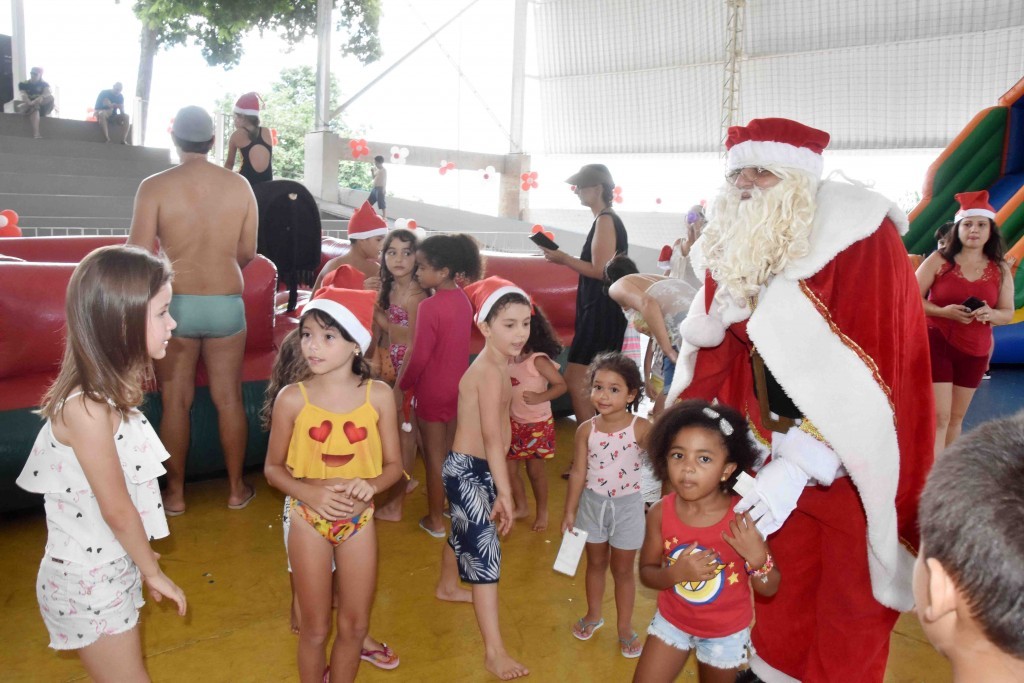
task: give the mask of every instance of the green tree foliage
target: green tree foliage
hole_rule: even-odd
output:
[[[278,178],[302,180],[304,173],[304,135],[313,129],[315,106],[315,70],[308,66],[282,69],[278,80],[271,87],[270,92],[265,94],[264,105],[261,109],[261,125],[277,130],[278,144],[274,147],[273,160],[274,175]],[[340,164],[338,181],[340,186],[369,191],[373,185],[370,164],[344,161]],[[227,114],[229,122],[237,95],[229,94],[217,102],[217,111]],[[330,130],[346,137],[352,132],[341,118],[329,122]],[[332,78],[330,100],[332,109],[336,106],[338,97],[338,85]]]
[[[143,25],[140,41],[140,60],[136,92],[143,101],[142,124],[144,130],[152,80],[154,55],[160,49],[195,41],[208,64],[228,67],[238,64],[242,56],[241,39],[252,30],[277,32],[292,45],[316,34],[317,0],[136,0],[133,11]],[[355,56],[363,63],[370,63],[380,58],[381,52],[378,34],[381,0],[333,0],[340,10],[337,28],[346,37],[341,47],[343,54]]]

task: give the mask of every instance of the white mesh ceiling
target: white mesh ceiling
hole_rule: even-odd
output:
[[[737,123],[761,116],[788,116],[831,132],[833,149],[944,147],[980,109],[994,104],[999,96],[1024,76],[1024,1],[1008,0],[746,0],[744,12]],[[720,150],[727,10],[726,0],[533,0],[533,8],[544,149],[533,152],[586,154],[602,153],[714,152]]]

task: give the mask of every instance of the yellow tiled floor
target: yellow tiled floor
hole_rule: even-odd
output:
[[[223,479],[192,484],[188,490],[189,512],[170,521],[171,537],[155,543],[166,572],[186,591],[190,614],[182,620],[169,608],[149,602],[143,610],[143,638],[148,668],[154,681],[295,681],[295,638],[289,631],[290,594],[281,535],[282,496],[267,485],[260,472],[248,475],[259,495],[245,511],[228,511]],[[531,681],[629,681],[636,662],[619,656],[614,628],[604,628],[588,643],[574,640],[569,627],[586,610],[581,570],[575,579],[552,572],[565,489],[559,476],[571,450],[573,422],[565,418],[559,421],[559,457],[547,467],[551,484],[551,526],[546,532],[532,533],[529,523],[519,523],[503,544],[503,575],[500,589],[502,629],[509,651],[532,669]],[[415,525],[427,506],[422,486],[408,498],[404,522],[377,524],[380,543],[379,586],[370,632],[392,645],[403,661],[398,669],[385,673],[365,663],[359,670],[360,681],[493,681],[483,670],[481,644],[471,606],[438,602],[433,595],[443,541],[429,537]],[[46,647],[47,636],[38,612],[33,584],[46,537],[42,514],[25,514],[3,521],[0,550],[4,619],[0,620],[0,679],[7,681],[85,680],[84,672],[74,654],[57,654]],[[941,683],[952,680],[948,664],[928,645],[913,615],[903,615],[893,633],[887,683]],[[633,625],[641,634],[655,607],[655,593],[639,585]],[[615,618],[610,578],[605,601],[605,617]],[[682,679],[696,680],[691,662]]]

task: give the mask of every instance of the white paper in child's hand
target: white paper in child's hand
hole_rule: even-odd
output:
[[[583,552],[588,534],[587,532],[575,527],[564,532],[561,545],[553,567],[555,571],[570,576],[574,576]]]

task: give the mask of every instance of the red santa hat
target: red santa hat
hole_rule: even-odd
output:
[[[995,220],[996,212],[989,202],[989,193],[983,189],[982,191],[968,192],[956,194],[954,197],[960,204],[960,209],[955,215],[955,221],[958,222],[965,217],[974,216],[986,217],[993,221]]]
[[[669,270],[671,266],[672,248],[670,245],[664,245],[659,253],[658,266],[661,270],[665,271]]]
[[[530,296],[523,290],[508,280],[495,276],[491,276],[466,286],[465,291],[471,302],[475,311],[474,321],[480,323],[485,320],[498,300],[509,293],[518,293],[530,302]]]
[[[727,173],[747,167],[787,168],[802,171],[816,179],[821,179],[823,167],[822,152],[830,140],[828,133],[788,119],[777,118],[753,119],[745,126],[733,126],[729,128],[725,144],[728,151]]]
[[[327,274],[322,281],[322,287],[331,287],[356,290],[364,289],[365,275],[354,267],[348,264],[342,264],[341,266]]]
[[[374,308],[376,300],[376,292],[365,290],[356,290],[333,287],[323,287],[317,291],[303,309],[303,315],[313,310],[320,310],[335,320],[353,339],[357,343],[364,354],[368,351],[372,338],[372,328]]]
[[[242,95],[236,102],[233,109],[234,113],[243,115],[254,116],[258,116],[260,108],[260,100],[257,92],[250,92]]]
[[[386,235],[388,231],[388,224],[374,211],[369,202],[365,202],[355,211],[349,220],[348,227],[348,240],[366,239]]]

